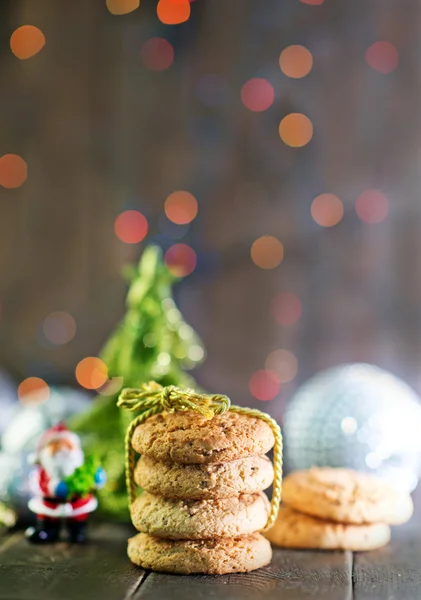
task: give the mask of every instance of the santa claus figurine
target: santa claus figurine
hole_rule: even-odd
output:
[[[36,514],[37,519],[36,526],[27,530],[27,538],[34,543],[46,543],[58,541],[62,519],[66,521],[69,541],[77,543],[84,543],[87,519],[90,513],[97,508],[97,500],[91,493],[105,484],[106,478],[104,470],[96,466],[92,460],[85,460],[79,437],[74,433],[68,430],[62,423],[47,430],[43,435],[40,440],[33,460],[37,467],[35,477],[36,495],[28,502],[29,509]]]

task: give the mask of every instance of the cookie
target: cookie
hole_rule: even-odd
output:
[[[220,498],[256,493],[269,487],[273,481],[274,474],[272,464],[266,456],[253,456],[224,463],[216,463],[181,465],[177,463],[165,463],[156,461],[143,455],[138,462],[134,475],[135,480],[138,485],[152,494],[163,496],[167,498],[182,498],[197,499]]]
[[[277,520],[274,525],[265,535],[273,544],[289,548],[362,551],[373,550],[388,544],[390,537],[390,529],[388,525],[380,523],[358,525],[348,524],[342,524],[330,521],[325,521],[296,511],[286,506],[281,506]]]
[[[252,495],[241,495],[237,497],[203,500],[175,500],[152,495],[148,492],[143,492],[135,501],[131,510],[132,522],[138,531],[159,537],[164,537],[170,539],[206,539],[222,537],[235,537],[252,533],[261,529],[266,525],[270,507],[268,499],[263,492]]]
[[[184,574],[198,573],[209,574],[223,574],[253,571],[269,564],[272,556],[270,544],[263,536],[257,533],[237,538],[226,539],[193,541],[189,540],[169,540],[154,537],[141,533],[129,539],[128,544],[128,555],[131,561],[138,566],[156,571]]]
[[[208,419],[195,412],[186,412],[162,413],[151,417],[136,428],[132,440],[133,448],[138,452],[158,461],[188,464],[219,463],[230,461],[250,456],[266,454],[274,445],[274,436],[268,424],[260,419],[229,411]]]
[[[368,474],[345,469],[321,468],[314,468],[306,471],[297,471],[292,473],[284,479],[282,496],[285,503],[298,511],[335,522],[356,524],[371,523],[387,523],[393,525],[404,523],[413,515],[413,505],[410,495],[404,492],[400,492],[384,481]]]

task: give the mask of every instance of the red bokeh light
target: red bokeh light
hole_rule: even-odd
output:
[[[141,51],[141,55],[142,61],[145,67],[151,70],[158,71],[163,71],[169,68],[173,62],[174,58],[174,50],[172,45],[164,38],[155,37],[146,41],[143,45]]]
[[[364,191],[357,199],[355,206],[356,212],[360,219],[365,222],[371,224],[379,223],[387,217],[389,210],[389,203],[387,198],[380,190],[372,189]]]
[[[269,401],[274,399],[278,394],[281,388],[281,386],[278,375],[275,372],[267,370],[259,370],[251,376],[249,384],[249,389],[252,396],[261,401]]]
[[[0,159],[0,185],[6,188],[11,189],[19,187],[27,180],[27,163],[19,155],[13,154],[5,154]]]
[[[178,277],[185,277],[194,271],[197,263],[197,257],[195,252],[191,247],[186,244],[180,244],[182,243],[171,246],[165,253],[164,259],[167,269],[174,275]]]
[[[141,242],[146,237],[148,230],[148,223],[143,214],[135,210],[127,210],[119,215],[116,219],[115,224],[115,233],[120,240],[128,244],[135,244]]]
[[[258,78],[254,78],[247,81],[243,86],[241,90],[241,99],[244,105],[250,110],[256,112],[260,112],[268,109],[273,104],[274,98],[274,90],[271,84],[266,79]]]
[[[398,66],[399,60],[399,54],[397,49],[392,43],[385,41],[379,41],[374,43],[367,49],[366,56],[366,60],[370,67],[383,74],[387,74],[393,71]]]
[[[300,300],[294,293],[281,293],[273,299],[271,311],[277,323],[286,326],[290,326],[296,323],[300,319],[302,312],[302,305]]]

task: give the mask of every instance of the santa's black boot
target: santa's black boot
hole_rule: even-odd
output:
[[[68,534],[68,538],[71,543],[78,543],[80,544],[86,542],[86,528],[87,524],[86,520],[79,521],[73,520],[68,520],[67,523]]]
[[[36,526],[29,528],[26,532],[26,536],[28,540],[32,543],[40,544],[53,543],[57,541],[59,537],[60,522],[56,520],[45,518],[37,517]]]

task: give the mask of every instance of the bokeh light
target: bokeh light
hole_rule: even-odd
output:
[[[254,263],[259,267],[263,269],[272,269],[277,267],[283,260],[284,254],[283,244],[276,238],[272,236],[262,236],[253,242],[251,249],[251,257]]]
[[[170,25],[174,25],[182,23],[189,19],[191,10],[189,0],[159,0],[157,7],[157,14],[160,21],[165,24]]]
[[[312,5],[319,5],[323,4],[324,0],[300,0],[303,4]]]
[[[302,312],[302,305],[300,300],[294,293],[285,292],[277,295],[272,302],[271,309],[272,314],[279,325],[290,326],[296,323],[300,319]]]
[[[16,29],[13,33],[10,39],[10,47],[14,55],[18,58],[23,60],[31,58],[39,52],[44,46],[46,41],[43,32],[37,27],[30,25],[25,25]]]
[[[146,237],[148,230],[148,223],[143,214],[135,210],[127,210],[122,213],[116,218],[115,225],[115,233],[120,240],[128,244],[135,244],[141,242]]]
[[[174,60],[174,50],[172,45],[164,38],[155,37],[146,41],[141,48],[141,58],[145,67],[151,70],[158,71],[164,71],[170,67]]]
[[[185,277],[194,271],[197,263],[197,257],[195,252],[189,245],[180,243],[172,246],[165,252],[164,259],[167,268],[175,277]]]
[[[379,41],[374,43],[367,49],[366,58],[367,63],[375,70],[383,74],[387,74],[393,71],[398,66],[399,60],[399,55],[398,51],[394,45],[387,41]]]
[[[310,51],[302,45],[292,45],[285,48],[281,53],[279,59],[279,64],[282,71],[286,76],[297,79],[304,77],[311,71],[313,64],[313,57]]]
[[[116,394],[120,391],[123,386],[124,381],[123,377],[114,377],[106,381],[104,385],[103,385],[97,390],[100,395],[105,396],[112,396]]]
[[[281,386],[279,378],[275,372],[268,370],[259,370],[252,375],[249,382],[249,389],[252,396],[261,401],[269,401],[274,399],[278,394],[280,392]]]
[[[198,212],[198,204],[196,199],[189,191],[180,190],[172,193],[168,196],[165,202],[165,213],[168,219],[174,223],[181,225],[187,224],[194,220]]]
[[[106,5],[111,14],[116,15],[123,15],[132,12],[138,8],[140,4],[140,0],[106,0]]]
[[[50,390],[48,384],[42,379],[38,377],[29,377],[21,382],[18,388],[18,397],[21,402],[27,404],[31,403],[37,404],[45,402],[50,398]]]
[[[374,189],[370,189],[365,191],[356,199],[355,209],[358,216],[364,222],[371,224],[380,223],[387,217],[389,210],[389,203],[387,198],[380,190]]]
[[[299,113],[290,113],[281,120],[279,127],[279,135],[284,143],[292,147],[301,147],[306,145],[311,139],[313,135],[313,126],[311,120],[303,114]]]
[[[87,357],[79,362],[76,368],[75,373],[76,379],[81,386],[87,389],[98,389],[106,383],[108,379],[108,370],[104,362],[100,359],[96,357]]]
[[[335,195],[331,193],[322,193],[313,200],[311,207],[311,214],[315,222],[322,227],[331,227],[336,225],[343,219],[344,210],[342,201]]]
[[[67,343],[72,340],[76,332],[76,324],[75,320],[68,312],[62,311],[55,311],[46,317],[43,322],[42,328],[45,338],[53,344],[58,345],[62,345]]]
[[[266,79],[258,78],[254,78],[247,81],[243,86],[241,90],[241,99],[244,105],[250,110],[256,112],[266,111],[273,103],[275,94],[272,86]]]
[[[27,180],[27,164],[19,155],[13,154],[5,154],[0,159],[0,185],[6,188],[13,189],[21,186]]]
[[[270,353],[267,358],[265,364],[266,370],[276,373],[281,383],[287,383],[291,381],[296,377],[298,370],[298,360],[292,352],[284,349],[277,349]]]

